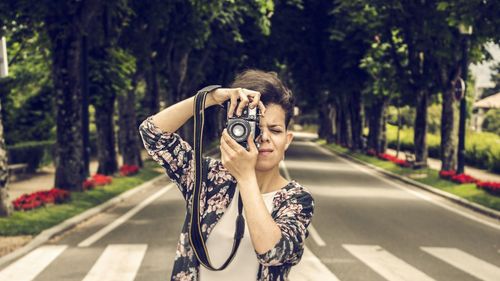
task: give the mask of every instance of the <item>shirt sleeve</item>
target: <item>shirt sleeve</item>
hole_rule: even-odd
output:
[[[152,116],[150,116],[139,125],[139,132],[145,148],[150,156],[165,169],[166,173],[172,181],[176,183],[179,189],[182,193],[185,200],[189,200],[193,192],[194,174],[194,154],[191,145],[180,137],[177,133],[171,132],[164,132],[152,122]]]
[[[304,251],[304,246],[305,240],[309,235],[307,228],[311,221],[314,210],[314,201],[309,192],[302,190],[301,192],[288,200],[285,200],[280,207],[275,221],[281,231],[282,237],[273,248],[262,254],[255,251],[259,263],[265,266],[278,266],[287,263],[293,265],[298,264]]]

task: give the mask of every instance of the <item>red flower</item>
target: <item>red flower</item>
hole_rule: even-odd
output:
[[[463,184],[464,183],[476,183],[478,180],[471,176],[464,173],[460,174],[459,174],[451,176],[451,180],[457,183]]]
[[[94,188],[95,186],[94,182],[91,180],[86,179],[83,183],[83,185],[82,183],[83,189],[84,191],[89,190]]]
[[[135,165],[130,165],[124,164],[120,169],[120,174],[123,176],[128,176],[133,175],[139,172],[139,167]]]
[[[451,179],[451,177],[456,175],[456,171],[454,170],[442,170],[439,172],[439,176],[444,179]]]
[[[402,159],[400,159],[395,156],[385,153],[381,153],[376,156],[380,159],[390,161],[400,166],[405,167],[410,167],[411,165],[410,163]]]
[[[476,187],[480,189],[482,189],[494,195],[500,196],[500,182],[485,182],[477,181],[476,183]]]
[[[110,184],[112,183],[112,178],[111,176],[107,176],[102,174],[96,174],[92,176],[91,181],[95,184],[93,185],[98,186]]]
[[[55,188],[47,191],[40,191],[34,192],[30,194],[24,194],[22,195],[12,202],[16,210],[29,210],[40,207],[46,204],[53,203],[61,203],[65,202],[70,199],[70,193],[67,191]]]

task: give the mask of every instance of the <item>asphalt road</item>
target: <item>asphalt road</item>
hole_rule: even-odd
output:
[[[304,138],[297,137],[287,153],[282,172],[302,184],[312,192],[315,200],[315,212],[309,237],[306,242],[307,249],[300,264],[293,268],[290,277],[291,281],[310,280],[484,280],[500,280],[500,223],[414,187],[386,178],[367,168],[331,154]],[[185,213],[184,203],[177,188],[167,178],[131,198],[81,224],[72,230],[16,260],[0,267],[0,281],[109,280],[169,280],[178,238]]]

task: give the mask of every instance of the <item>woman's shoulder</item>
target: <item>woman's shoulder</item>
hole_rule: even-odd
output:
[[[312,195],[310,191],[304,186],[295,180],[291,180],[287,185],[278,192],[278,198],[282,201],[286,201],[295,200],[302,204],[314,204],[314,200]]]

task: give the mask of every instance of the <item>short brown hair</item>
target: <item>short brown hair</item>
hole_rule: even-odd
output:
[[[281,106],[285,113],[285,124],[287,128],[293,115],[294,107],[294,98],[292,93],[278,77],[277,73],[273,71],[266,72],[258,69],[247,69],[237,74],[230,86],[232,88],[245,88],[251,90],[261,92],[261,100],[264,105],[274,104]]]

